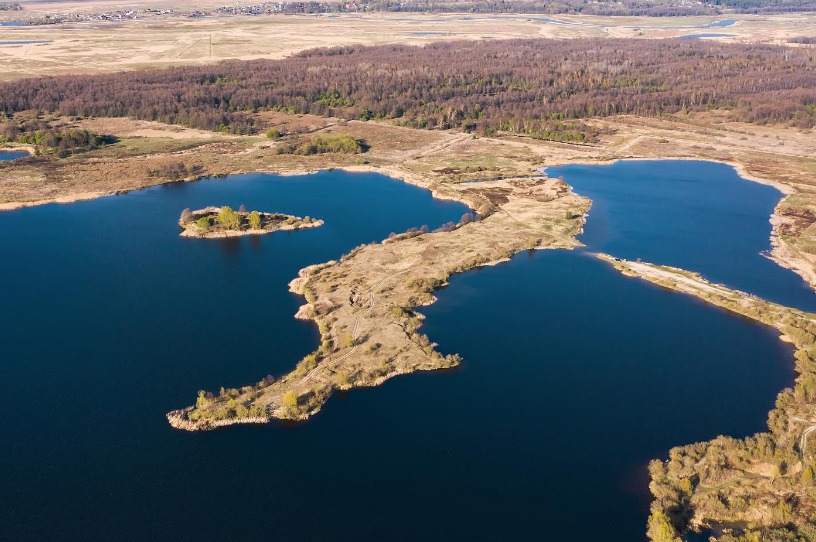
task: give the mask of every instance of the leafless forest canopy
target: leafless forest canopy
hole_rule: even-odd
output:
[[[787,48],[779,46],[729,44],[674,40],[547,40],[543,39],[439,43],[420,47],[403,46],[349,47],[308,51],[284,60],[231,62],[215,65],[111,74],[30,79],[0,85],[0,108],[8,117],[22,111],[55,112],[70,116],[124,116],[236,133],[252,133],[262,129],[251,113],[271,109],[355,119],[388,118],[416,128],[460,128],[481,133],[508,131],[551,139],[584,140],[593,136],[581,119],[618,114],[649,116],[710,109],[727,109],[733,119],[756,123],[784,123],[803,128],[816,127],[816,49],[809,47]]]

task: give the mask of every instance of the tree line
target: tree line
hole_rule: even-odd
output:
[[[529,14],[580,14],[602,16],[679,16],[710,15],[722,13],[724,9],[740,13],[780,13],[816,10],[816,0],[710,0],[706,2],[690,2],[683,0],[362,0],[355,2],[339,2],[324,0],[318,1],[264,2],[254,7],[260,12],[272,11],[293,14],[336,13],[341,12],[406,12],[499,14],[506,13]]]
[[[816,60],[811,49],[766,45],[711,43],[693,40],[583,39],[563,41],[540,39],[436,43],[421,47],[397,45],[341,47],[308,51],[283,60],[235,61],[212,65],[99,75],[83,75],[36,78],[0,84],[0,111],[9,116],[22,111],[57,113],[70,116],[122,116],[242,134],[263,130],[253,113],[263,110],[334,116],[347,119],[392,119],[405,126],[429,129],[459,128],[488,135],[502,131],[570,141],[589,141],[596,135],[581,119],[621,114],[655,117],[685,111],[728,110],[732,119],[755,123],[783,123],[804,128],[816,127]]]

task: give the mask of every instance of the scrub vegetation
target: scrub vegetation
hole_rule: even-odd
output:
[[[816,121],[816,59],[805,41],[802,47],[620,39],[561,41],[533,40],[440,43],[420,48],[404,46],[352,47],[307,52],[279,61],[228,62],[215,65],[100,76],[68,76],[0,84],[1,128],[11,143],[30,137],[44,147],[46,129],[118,134],[120,141],[67,157],[60,153],[0,165],[0,204],[40,203],[62,197],[87,197],[174,180],[252,171],[301,172],[334,167],[382,171],[432,189],[437,196],[468,202],[474,212],[431,233],[427,227],[394,234],[381,243],[361,246],[337,261],[307,268],[289,287],[307,300],[297,316],[316,322],[322,339],[318,348],[298,362],[292,372],[239,388],[199,393],[194,405],[167,414],[174,427],[198,431],[235,423],[263,423],[273,418],[304,419],[316,413],[335,391],[378,384],[401,373],[455,366],[459,357],[441,354],[422,332],[418,307],[433,301],[433,289],[444,286],[450,274],[499,261],[525,249],[573,247],[589,203],[558,181],[529,177],[534,166],[575,161],[597,161],[633,157],[674,157],[722,160],[743,165],[749,174],[782,182],[798,191],[784,200],[777,209],[775,258],[793,265],[815,285],[816,247],[816,167],[812,132]],[[813,317],[707,283],[691,272],[619,261],[620,269],[776,327],[796,345],[797,386],[781,393],[767,432],[745,440],[725,438],[673,449],[668,462],[651,464],[654,499],[648,530],[654,541],[676,540],[688,530],[710,531],[721,540],[815,540],[808,523],[816,521],[814,485],[816,443],[806,437],[816,418],[816,379]],[[185,234],[207,236],[261,233],[280,215],[215,207],[181,214]],[[61,126],[21,128],[21,119],[69,119]]]
[[[0,122],[0,144],[16,143],[35,147],[35,154],[51,154],[58,157],[66,157],[72,154],[92,150],[104,145],[115,142],[115,138],[95,133],[88,130],[67,128],[68,127],[55,127],[50,123],[35,119],[16,121],[7,119]]]
[[[721,436],[711,441],[673,448],[667,461],[654,460],[649,466],[651,491],[654,496],[647,532],[654,542],[678,542],[687,531],[710,532],[721,541],[736,542],[772,541],[785,542],[808,542],[816,540],[816,481],[813,476],[816,472],[816,315],[771,303],[750,295],[708,282],[697,274],[675,268],[644,263],[621,261],[601,255],[623,274],[639,277],[659,285],[698,297],[714,305],[778,329],[785,340],[794,345],[797,376],[794,387],[783,390],[777,397],[775,408],[769,415],[767,431],[742,440]]]
[[[281,144],[277,147],[277,152],[281,154],[287,154],[308,155],[332,153],[347,154],[358,154],[363,152],[364,144],[347,135],[322,134],[315,136],[303,141],[298,138]]]
[[[303,218],[279,213],[264,213],[256,211],[249,212],[242,206],[237,212],[227,205],[222,207],[209,207],[194,211],[184,208],[179,219],[179,224],[183,229],[181,235],[187,237],[200,237],[209,238],[264,234],[284,230],[293,230],[317,227],[322,225],[323,221],[308,217]]]
[[[305,419],[317,412],[335,391],[379,384],[392,377],[416,371],[453,367],[460,362],[458,355],[443,355],[420,329],[422,318],[415,308],[434,302],[433,290],[444,286],[451,274],[502,261],[519,252],[533,248],[572,248],[578,244],[574,237],[581,229],[589,201],[571,192],[563,182],[539,177],[481,183],[476,188],[464,184],[432,187],[437,196],[462,201],[479,210],[478,215],[466,214],[459,223],[435,232],[421,227],[411,235],[395,236],[381,243],[358,246],[339,260],[304,268],[289,289],[306,299],[296,317],[316,322],[321,336],[320,348],[299,361],[293,371],[276,380],[268,378],[233,397],[215,396],[202,406],[198,404],[167,414],[173,427],[189,430],[210,429],[236,423],[258,423],[258,413],[262,407],[268,418]],[[236,407],[224,407],[230,400],[243,407],[241,411],[255,413],[240,416]]]

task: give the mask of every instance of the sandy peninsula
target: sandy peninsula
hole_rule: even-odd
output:
[[[575,194],[560,180],[539,177],[511,179],[474,184],[438,185],[433,188],[439,196],[464,202],[480,213],[464,215],[461,221],[434,232],[407,232],[379,243],[359,246],[341,259],[305,268],[290,284],[290,290],[306,298],[295,317],[316,322],[322,338],[319,348],[298,362],[293,370],[275,381],[266,380],[216,396],[202,391],[195,405],[168,413],[168,421],[176,428],[188,430],[210,429],[232,423],[258,423],[259,418],[304,420],[319,411],[332,393],[356,387],[375,386],[399,374],[452,367],[459,363],[458,355],[442,356],[429,338],[420,332],[422,317],[415,308],[434,302],[433,290],[444,285],[451,274],[500,262],[521,251],[552,248],[569,249],[579,245],[574,236],[581,232],[590,201]]]

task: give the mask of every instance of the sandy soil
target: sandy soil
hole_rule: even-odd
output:
[[[275,228],[234,230],[219,230],[203,232],[198,229],[193,227],[189,227],[183,230],[178,236],[183,237],[205,239],[220,239],[247,236],[264,235],[280,231],[291,231],[321,227],[324,223],[321,219],[313,222],[290,225],[285,224]]]

